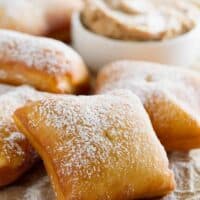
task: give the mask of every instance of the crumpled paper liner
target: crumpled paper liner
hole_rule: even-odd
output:
[[[50,182],[43,165],[41,164],[43,163],[38,163],[35,167],[17,182],[14,185],[3,188],[5,189],[0,190],[0,200],[55,200],[55,198]]]
[[[194,150],[189,153],[185,153],[175,152],[169,155],[170,165],[174,172],[176,181],[176,190],[172,194],[167,197],[163,198],[163,200],[196,200],[200,199],[200,150]]]
[[[195,150],[187,153],[176,152],[169,154],[170,166],[174,172],[177,186],[175,192],[168,196],[157,200],[196,200],[200,199],[200,150]],[[55,200],[55,197],[49,181],[49,179],[42,164],[40,163],[25,176],[19,181],[13,185],[0,190],[0,200]]]

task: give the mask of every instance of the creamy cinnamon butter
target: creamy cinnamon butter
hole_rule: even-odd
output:
[[[127,40],[142,40],[146,41],[151,40],[161,40],[173,38],[185,33],[193,29],[196,25],[199,18],[199,9],[193,4],[188,1],[182,0],[86,0],[86,4],[85,8],[82,13],[82,21],[87,28],[92,31],[98,34],[108,37],[116,39]]]

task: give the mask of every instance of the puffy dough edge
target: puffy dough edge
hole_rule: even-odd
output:
[[[50,39],[27,35],[29,34],[18,33],[14,31],[0,30],[0,82],[16,85],[29,84],[40,90],[57,93],[77,93],[87,91],[89,87],[89,73],[83,61],[79,55],[72,49],[68,46],[58,41]]]

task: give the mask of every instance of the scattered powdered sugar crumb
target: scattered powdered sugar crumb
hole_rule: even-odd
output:
[[[181,152],[174,152],[170,154],[169,155],[170,165],[174,172],[176,181],[176,189],[173,195],[169,195],[175,198],[173,198],[169,198],[170,199],[170,200],[176,198],[177,199],[199,199],[200,195],[200,180],[199,182],[200,174],[200,166],[198,166],[198,164],[200,156],[200,151],[198,150],[194,150],[187,153]],[[163,198],[165,199],[167,200],[168,198]]]
[[[159,170],[156,164],[157,160],[156,156],[151,159],[145,159],[140,156],[153,151],[157,153],[159,158],[163,159],[167,167],[168,162],[164,151],[154,134],[148,118],[139,100],[129,92],[125,92],[123,97],[122,92],[118,95],[114,91],[114,94],[93,96],[87,97],[82,96],[78,97],[72,96],[49,98],[42,101],[33,107],[33,111],[28,114],[28,118],[30,122],[29,126],[37,127],[40,131],[40,126],[45,124],[48,130],[56,130],[48,133],[49,142],[45,143],[45,148],[49,155],[52,155],[53,164],[57,170],[60,181],[64,188],[70,177],[70,182],[72,186],[72,196],[77,196],[84,191],[78,190],[83,178],[85,191],[89,189],[93,190],[97,186],[89,181],[94,177],[98,180],[96,184],[100,184],[102,176],[106,177],[111,169],[119,179],[121,175],[129,174],[131,169],[141,164],[141,165]],[[127,194],[132,194],[129,186]],[[36,117],[41,121],[35,121]],[[155,151],[154,146],[159,148]],[[149,137],[144,135],[148,133]],[[134,189],[132,186],[132,193]],[[151,140],[148,139],[150,136]]]
[[[9,186],[10,187],[1,188],[0,193],[0,199],[3,200],[55,200],[55,196],[51,186],[50,183],[49,179],[43,166],[41,163],[38,163],[27,173],[22,176],[17,182]]]
[[[77,70],[78,64],[82,62],[80,57],[69,47],[63,43],[52,39],[43,38],[39,37],[31,36],[25,34],[12,31],[0,30],[0,58],[1,62],[15,63],[24,64],[27,66],[25,67],[33,68],[38,70],[45,71],[50,74],[59,73],[66,73],[72,71]]]
[[[22,106],[29,101],[38,100],[42,98],[43,96],[42,94],[27,86],[22,86],[15,89],[11,88],[13,89],[11,91],[1,95],[0,98],[0,125],[1,135],[0,142],[2,146],[1,147],[0,155],[8,161],[10,162],[15,156],[22,156],[23,158],[24,153],[25,153],[23,149],[20,145],[21,142],[27,140],[22,133],[19,132],[12,118],[14,111],[18,108]]]
[[[5,140],[6,141],[12,142],[16,140],[24,140],[25,138],[25,136],[18,132],[12,132],[12,134],[8,136]]]
[[[23,198],[25,199],[23,200],[39,200],[44,198],[41,196],[45,195],[43,193],[43,187],[45,190],[48,184],[49,186],[49,178],[46,176],[45,176],[40,179],[38,179],[36,184],[31,187],[30,187],[26,190]]]

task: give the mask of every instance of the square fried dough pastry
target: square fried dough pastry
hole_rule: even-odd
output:
[[[16,85],[27,84],[31,85],[40,90],[57,93],[72,93],[81,92],[87,89],[89,84],[89,76],[88,72],[84,63],[78,54],[72,49],[68,46],[61,42],[51,39],[41,37],[31,36],[26,34],[14,32],[15,31],[0,30],[0,82]]]
[[[19,128],[29,139],[31,143],[39,153],[43,160],[50,178],[58,200],[70,200],[74,199],[89,200],[125,200],[139,198],[155,197],[165,195],[174,189],[174,180],[172,172],[168,168],[168,160],[164,149],[157,138],[154,132],[149,119],[139,99],[130,92],[122,91],[116,91],[111,94],[92,96],[76,96],[54,97],[33,103],[17,110],[14,115],[15,122]]]
[[[44,95],[40,93],[29,87],[25,86],[21,86],[6,93],[0,96],[0,155],[0,186],[4,186],[11,183],[16,180],[25,172],[31,167],[36,160],[37,157],[35,152],[25,136],[19,131],[14,122],[12,116],[15,110],[20,107],[26,105],[24,104],[32,100],[40,100]],[[1,86],[0,88],[5,88],[10,89],[5,86]]]
[[[194,71],[180,68],[144,62],[128,61],[119,61],[107,65],[99,74],[97,80],[96,93],[103,93],[115,89],[129,89],[134,93],[140,97],[149,115],[154,128],[161,142],[168,151],[179,150],[189,150],[193,148],[200,148],[200,74]]]

